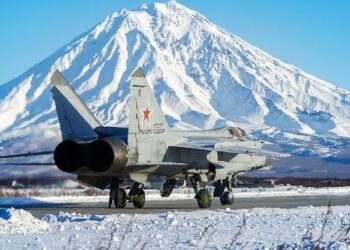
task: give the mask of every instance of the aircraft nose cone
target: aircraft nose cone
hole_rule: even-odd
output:
[[[264,167],[269,166],[270,166],[273,161],[273,158],[271,157],[266,157],[266,161],[265,162]]]

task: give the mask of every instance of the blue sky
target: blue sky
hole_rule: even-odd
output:
[[[182,4],[203,14],[213,22],[230,32],[241,37],[250,43],[287,62],[293,64],[309,73],[343,88],[350,90],[350,1],[344,0],[230,0],[215,1],[211,0],[178,0]],[[154,2],[149,0],[49,0],[13,0],[9,1],[0,0],[0,83],[3,83],[15,77],[42,60],[77,36],[91,28],[102,20],[108,15],[123,8],[134,9],[143,3]]]

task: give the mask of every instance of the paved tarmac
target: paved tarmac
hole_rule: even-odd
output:
[[[107,201],[104,203],[72,203],[52,204],[24,205],[16,206],[16,208],[21,208],[32,213],[32,215],[39,218],[47,214],[58,214],[60,211],[72,213],[93,214],[103,215],[110,214],[119,214],[123,213],[130,214],[136,213],[140,214],[145,213],[160,213],[170,211],[190,211],[199,210],[195,199],[188,199],[184,200],[158,200],[146,201],[145,207],[141,209],[135,209],[131,203],[124,209],[107,208]],[[224,209],[228,207],[232,209],[248,209],[260,207],[279,208],[295,208],[299,206],[327,206],[331,201],[331,205],[350,205],[350,194],[338,196],[334,195],[324,196],[291,196],[287,197],[241,198],[236,198],[234,204],[231,206],[222,206],[218,198],[214,198],[210,210]]]

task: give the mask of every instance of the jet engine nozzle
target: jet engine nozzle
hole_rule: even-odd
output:
[[[125,166],[127,162],[127,149],[125,144],[121,140],[107,139],[99,139],[94,141],[93,141],[86,146],[85,154],[85,158],[86,166],[96,172],[103,172],[113,167],[113,169],[119,169]]]
[[[89,142],[79,142],[72,140],[66,140],[61,142],[56,148],[54,152],[54,160],[59,169],[69,173],[74,172],[83,167],[87,167],[95,172],[103,172],[109,170],[109,169],[118,170],[125,166],[127,162],[127,149],[125,144],[121,140],[108,138],[106,139],[100,139]],[[88,171],[87,169],[80,171]]]
[[[83,150],[82,145],[75,141],[71,140],[65,140],[60,143],[55,149],[54,154],[54,159],[55,163],[60,170],[66,172],[70,173],[75,171],[83,166]]]

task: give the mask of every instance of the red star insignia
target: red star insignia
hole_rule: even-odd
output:
[[[143,111],[144,117],[144,121],[147,120],[149,121],[150,113],[151,115],[151,111],[148,107],[144,110]]]

